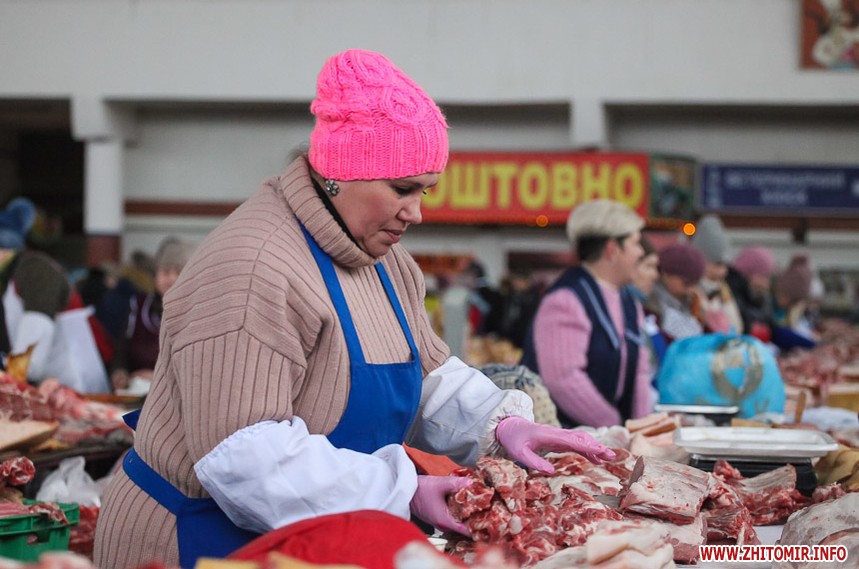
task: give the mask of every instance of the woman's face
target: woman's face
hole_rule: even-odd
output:
[[[713,282],[723,282],[727,276],[728,270],[727,264],[723,263],[714,263],[707,261],[705,268],[704,278]]]
[[[634,286],[647,295],[651,293],[655,282],[659,278],[658,263],[658,255],[654,252],[643,257],[637,264],[633,273],[632,282]]]
[[[693,294],[697,285],[697,282],[690,282],[680,276],[676,275],[663,274],[661,277],[663,286],[672,296],[679,300],[684,301],[689,298],[690,295]]]
[[[163,296],[167,291],[174,284],[178,278],[180,271],[177,267],[172,267],[168,266],[157,269],[155,276],[155,287],[158,293]]]
[[[392,245],[399,242],[406,229],[412,224],[420,224],[422,220],[420,205],[424,191],[438,184],[439,177],[438,173],[427,173],[421,175],[391,180],[351,181],[338,181],[341,192],[332,198],[332,202],[361,249],[373,257],[382,257],[388,252]]]
[[[748,280],[749,287],[754,294],[761,295],[765,295],[770,290],[771,282],[771,276],[756,274],[749,277]]]

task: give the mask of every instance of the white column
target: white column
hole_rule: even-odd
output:
[[[571,138],[574,146],[581,148],[593,148],[604,149],[609,147],[607,117],[603,100],[585,97],[575,99],[572,104]]]
[[[123,153],[124,141],[120,139],[93,139],[85,141],[84,212],[84,230],[87,235],[118,235],[122,233],[124,216],[123,189]]]

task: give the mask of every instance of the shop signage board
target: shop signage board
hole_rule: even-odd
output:
[[[700,209],[707,211],[745,213],[760,215],[838,215],[859,216],[859,167],[819,166],[790,166],[735,164],[702,164],[700,174]]]
[[[676,155],[655,154],[650,156],[650,204],[649,211],[651,224],[658,220],[692,220],[695,216],[695,194],[697,163],[694,158]]]
[[[427,223],[494,224],[510,224],[544,226],[565,224],[570,211],[583,202],[601,198],[616,200],[626,204],[643,216],[647,216],[650,202],[649,155],[641,153],[515,153],[493,152],[451,152],[448,164],[437,185],[422,199],[423,220]]]

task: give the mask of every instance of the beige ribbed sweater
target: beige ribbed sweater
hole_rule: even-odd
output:
[[[324,283],[298,223],[299,219],[333,260],[368,363],[391,363],[409,360],[409,347],[373,266],[376,261],[352,243],[323,205],[310,181],[305,160],[299,157],[280,177],[269,180],[204,240],[165,298],[160,355],[138,427],[134,448],[144,460],[188,497],[207,497],[195,475],[192,465],[233,432],[261,421],[302,417],[311,433],[327,434],[337,426],[349,394],[349,360],[343,333]],[[96,534],[95,563],[101,569],[126,569],[154,560],[178,566],[174,517],[140,490],[120,471],[106,491]],[[399,297],[419,351],[424,375],[441,365],[449,355],[448,347],[433,332],[424,309],[424,283],[418,266],[405,250],[397,244],[382,260]]]

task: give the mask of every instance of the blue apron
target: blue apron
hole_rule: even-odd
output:
[[[421,394],[422,372],[418,351],[403,311],[382,263],[374,265],[408,343],[411,353],[409,362],[389,364],[367,364],[345,298],[330,257],[322,251],[302,225],[303,232],[322,275],[343,330],[350,359],[350,387],[348,401],[341,420],[327,438],[334,446],[366,453],[371,453],[388,444],[402,443],[416,415]],[[140,488],[176,516],[180,568],[192,569],[200,556],[222,558],[259,536],[233,524],[212,498],[196,499],[186,497],[148,465],[131,448],[123,461],[124,471]],[[135,429],[140,409],[124,416],[130,427]]]

